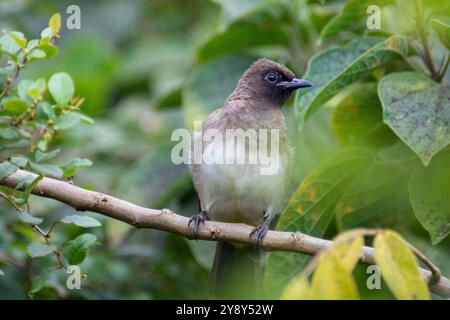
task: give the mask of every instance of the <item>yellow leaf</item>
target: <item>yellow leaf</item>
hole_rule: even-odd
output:
[[[359,295],[355,281],[351,274],[346,269],[342,263],[332,254],[326,254],[320,261],[314,273],[312,281],[310,297],[316,300],[354,300],[359,299]]]
[[[299,276],[291,280],[291,281],[286,287],[282,295],[281,295],[280,299],[285,300],[307,300],[311,298],[309,296],[310,292],[310,285],[308,281],[305,277],[301,277]]]
[[[419,272],[418,265],[416,258],[406,242],[400,235],[392,231],[385,231],[376,237],[374,242],[375,254],[375,258],[376,262],[380,268],[382,276],[397,299],[406,300],[418,299],[422,300],[426,300],[430,299],[430,293],[424,279]]]
[[[50,19],[49,22],[49,26],[52,32],[53,37],[54,36],[57,36],[59,33],[61,29],[61,17],[59,13],[55,13]]]
[[[349,273],[351,273],[358,262],[360,258],[364,240],[362,236],[358,236],[354,237],[353,234],[346,232],[337,237],[331,246],[325,254],[331,254],[335,256],[345,269]]]

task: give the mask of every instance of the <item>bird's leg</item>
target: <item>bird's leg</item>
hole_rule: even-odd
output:
[[[252,236],[255,236],[256,242],[258,244],[260,244],[265,235],[269,229],[270,221],[270,220],[268,217],[268,215],[264,214],[263,221],[261,224],[256,226],[252,231],[249,236],[249,238],[252,238]]]
[[[201,210],[196,214],[194,214],[189,220],[188,225],[189,227],[192,222],[193,224],[194,238],[197,239],[198,239],[199,234],[199,230],[200,224],[204,224],[204,221],[209,219],[206,211],[202,210]]]

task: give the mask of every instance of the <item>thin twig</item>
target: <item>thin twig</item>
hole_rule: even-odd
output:
[[[0,94],[0,98],[1,98],[7,95],[11,89],[11,88],[16,80],[19,76],[21,69],[23,69],[25,65],[28,61],[27,60],[27,54],[25,54],[23,59],[22,62],[20,62],[16,61],[16,66],[15,71],[12,77],[6,77],[4,83],[2,92]]]
[[[23,211],[22,208],[21,208],[16,204],[14,200],[12,200],[9,196],[4,193],[0,191],[0,197],[2,197],[7,200],[10,204],[14,206],[15,209],[19,211]]]
[[[4,261],[20,269],[24,269],[25,268],[25,264],[18,260],[13,257],[10,256],[2,252],[0,252],[0,260]]]
[[[33,224],[31,225],[32,229],[37,231],[43,238],[47,245],[50,244],[50,238],[51,230],[52,232],[54,227],[57,223],[57,222],[53,224],[48,232],[43,231],[39,226]],[[2,197],[8,200],[14,207],[17,211],[23,212],[23,209],[18,206],[9,196],[4,193],[0,191],[0,197]],[[58,263],[58,268],[61,268],[60,267],[65,269],[65,266],[62,260],[60,252],[56,250],[54,253]],[[31,212],[30,207],[28,202],[26,203],[27,209],[29,213]]]
[[[43,231],[40,227],[36,225],[32,225],[32,228],[38,232],[44,239],[47,244],[49,244],[49,239],[48,234]]]

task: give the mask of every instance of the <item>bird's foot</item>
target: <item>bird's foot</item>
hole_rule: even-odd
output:
[[[259,244],[263,241],[262,240],[266,234],[269,229],[269,223],[266,221],[263,222],[263,223],[255,227],[252,231],[249,236],[249,238],[251,238],[255,235],[256,243]]]
[[[189,220],[188,225],[189,227],[192,222],[193,224],[194,239],[198,239],[199,235],[199,230],[200,224],[204,224],[204,221],[209,219],[206,211],[202,210],[196,214],[194,214]]]

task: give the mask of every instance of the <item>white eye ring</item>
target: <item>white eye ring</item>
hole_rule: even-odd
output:
[[[265,79],[268,83],[273,84],[274,84],[278,81],[279,77],[278,73],[274,72],[270,72],[266,74]]]

